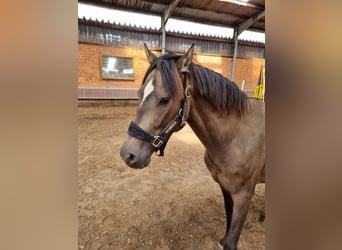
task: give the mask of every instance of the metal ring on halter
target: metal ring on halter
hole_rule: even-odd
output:
[[[191,95],[191,86],[188,82],[185,90],[184,93],[184,94],[186,98],[189,98]]]

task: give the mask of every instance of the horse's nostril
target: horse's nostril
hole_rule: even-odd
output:
[[[132,165],[136,163],[136,158],[134,154],[128,153],[126,156],[126,161]]]

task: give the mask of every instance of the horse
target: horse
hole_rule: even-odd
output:
[[[138,103],[136,117],[130,124],[128,128],[128,135],[120,150],[120,156],[129,167],[137,169],[146,167],[150,162],[152,153],[156,152],[159,156],[164,156],[164,150],[169,139],[173,133],[179,131],[187,122],[205,148],[204,161],[214,181],[218,183],[223,194],[226,217],[226,232],[223,238],[219,240],[218,245],[223,250],[236,250],[241,232],[247,215],[249,206],[257,183],[265,183],[265,111],[264,102],[249,97],[233,82],[214,71],[192,62],[194,51],[194,43],[184,55],[177,55],[171,52],[158,57],[154,54],[144,45],[146,55],[150,65],[144,77],[142,86],[138,91]]]

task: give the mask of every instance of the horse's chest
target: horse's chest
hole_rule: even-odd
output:
[[[241,171],[241,167],[237,167],[243,165],[243,161],[240,160],[242,159],[238,159],[235,157],[230,157],[226,155],[222,155],[220,152],[218,155],[212,155],[207,152],[209,151],[206,151],[204,158],[205,163],[207,167],[215,181],[218,181],[219,177],[219,176],[224,175],[227,177],[234,176],[239,171]]]
[[[205,163],[213,178],[217,182],[221,185],[234,192],[240,188],[244,184],[246,180],[251,178],[254,179],[260,175],[261,163],[259,160],[257,162],[254,156],[249,158],[244,156],[235,150],[231,150],[228,152],[219,152],[216,154],[210,154],[207,150],[204,157]]]

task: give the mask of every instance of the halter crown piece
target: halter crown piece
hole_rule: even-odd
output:
[[[150,142],[152,146],[156,149],[156,154],[159,156],[164,156],[164,150],[168,141],[174,130],[177,124],[182,128],[185,126],[188,112],[189,112],[188,107],[188,101],[191,95],[191,86],[187,78],[187,72],[183,72],[185,81],[184,98],[182,101],[181,106],[177,115],[164,127],[159,135],[154,136],[147,132],[132,121],[131,122],[128,129],[128,135],[135,138],[148,142]]]

